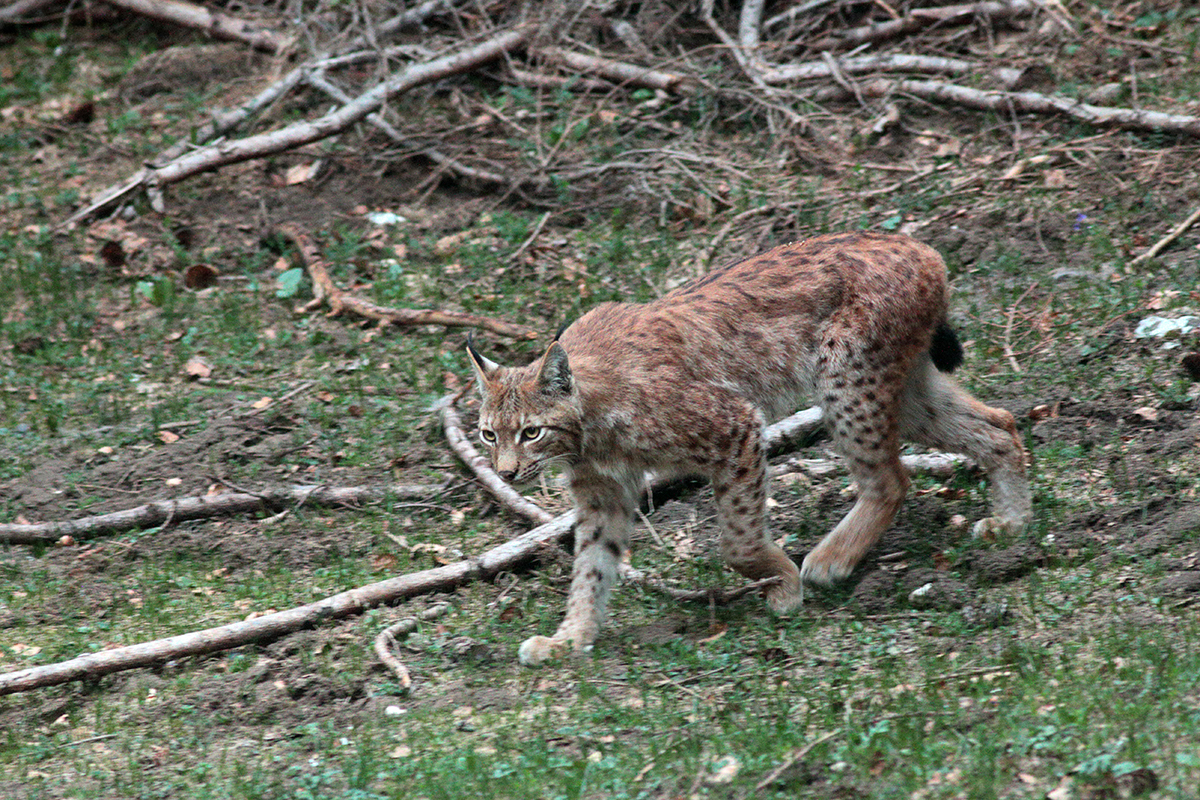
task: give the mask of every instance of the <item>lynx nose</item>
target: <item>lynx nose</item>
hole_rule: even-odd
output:
[[[501,478],[507,482],[511,482],[516,476],[518,472],[514,469],[508,469],[506,470],[499,470],[498,473]]]

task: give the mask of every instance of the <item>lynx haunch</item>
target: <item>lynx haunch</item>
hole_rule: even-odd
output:
[[[847,577],[893,520],[910,483],[898,457],[902,439],[965,454],[987,471],[993,515],[976,523],[975,532],[1018,530],[1032,516],[1023,447],[1011,413],[979,403],[945,374],[959,364],[963,352],[947,322],[946,266],[936,251],[906,236],[851,233],[809,238],[718,269],[648,304],[608,303],[596,307],[565,330],[536,363],[520,368],[501,367],[467,346],[482,396],[478,432],[502,478],[526,482],[554,463],[566,469],[577,508],[574,564],[565,617],[553,637],[535,636],[521,644],[519,660],[530,665],[594,644],[622,553],[627,549],[645,473],[704,475],[711,481],[722,530],[721,551],[729,566],[748,578],[778,577],[766,596],[772,610],[786,613],[802,601],[802,581],[823,584]],[[821,405],[825,426],[858,485],[858,500],[843,520],[805,557],[800,567],[769,537],[766,521],[767,474],[762,432],[766,422],[793,412],[807,397]]]

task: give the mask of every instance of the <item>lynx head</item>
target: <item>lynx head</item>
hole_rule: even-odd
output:
[[[504,367],[479,354],[468,336],[467,348],[482,398],[479,421],[479,438],[488,450],[495,470],[506,481],[521,483],[531,481],[551,462],[570,464],[579,452],[582,414],[579,396],[565,349],[556,341],[551,344],[543,356],[531,365],[517,368]]]

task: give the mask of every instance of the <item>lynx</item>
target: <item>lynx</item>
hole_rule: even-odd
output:
[[[782,614],[802,603],[803,582],[825,584],[847,577],[894,519],[910,481],[899,459],[901,439],[965,454],[986,470],[993,515],[976,523],[974,532],[1019,530],[1031,517],[1031,500],[1025,473],[1025,452],[1011,413],[979,403],[947,376],[963,358],[958,339],[947,323],[946,267],[935,250],[906,236],[851,233],[812,237],[718,269],[648,304],[604,303],[563,330],[538,361],[520,369],[500,366],[467,346],[482,397],[478,434],[502,478],[526,483],[551,464],[564,467],[577,508],[574,563],[564,619],[553,637],[533,636],[519,647],[519,660],[528,665],[593,647],[622,555],[627,550],[645,473],[705,476],[710,480],[721,526],[721,554],[733,569],[750,579],[778,578],[767,591],[767,605]],[[793,412],[807,395],[821,405],[825,427],[858,485],[858,500],[843,520],[797,565],[769,536],[766,523],[767,473],[762,431],[767,421]]]

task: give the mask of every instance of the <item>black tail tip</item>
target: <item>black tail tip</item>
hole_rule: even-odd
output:
[[[930,356],[936,368],[943,372],[952,372],[962,364],[964,356],[962,346],[956,333],[947,322],[943,321],[935,328],[930,347]]]

